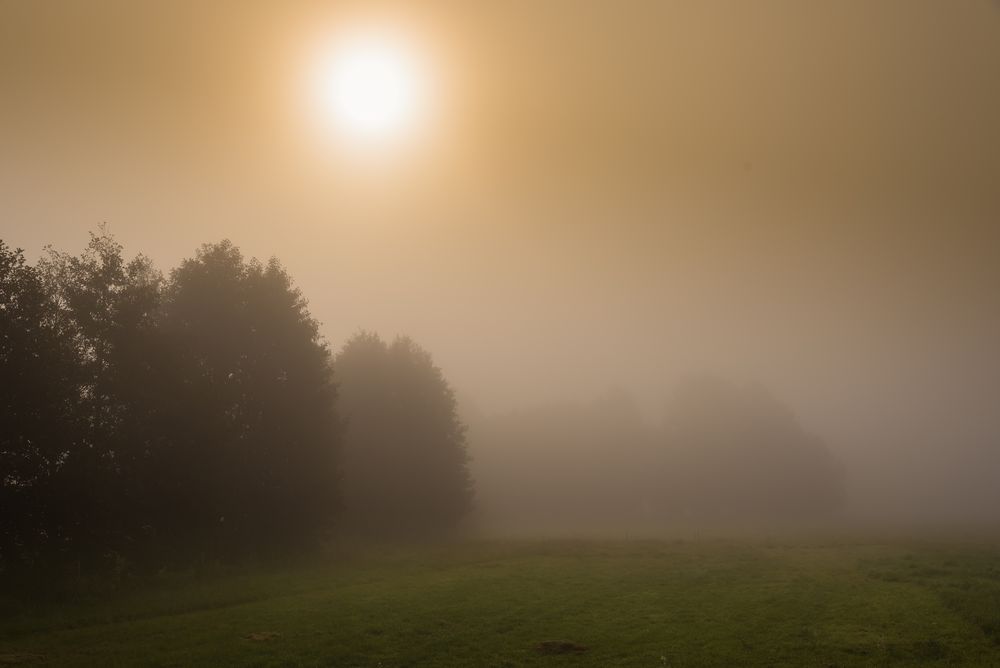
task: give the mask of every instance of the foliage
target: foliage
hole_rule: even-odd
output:
[[[164,280],[145,257],[125,260],[121,245],[102,229],[79,257],[51,250],[34,268],[0,242],[0,398],[3,410],[0,416],[0,565],[8,570],[65,563],[77,569],[124,568],[131,560],[155,565],[175,551],[220,556],[246,554],[314,542],[332,529],[338,492],[337,452],[340,432],[329,353],[302,297],[278,262],[246,261],[229,241],[204,247]]]
[[[341,406],[347,425],[344,452],[344,496],[346,521],[368,532],[395,535],[422,535],[451,528],[469,508],[473,494],[467,467],[465,427],[457,417],[455,395],[428,353],[410,339],[403,336],[388,344],[375,334],[363,332],[350,339],[335,359],[335,371],[341,383]]]
[[[50,249],[38,265],[51,301],[58,330],[73,352],[78,375],[75,387],[76,442],[61,455],[61,485],[78,518],[65,530],[67,557],[94,563],[132,549],[148,519],[144,514],[147,490],[142,486],[150,441],[154,438],[150,429],[156,383],[157,337],[154,318],[161,299],[162,278],[146,257],[125,261],[122,247],[104,230],[92,236],[82,255],[75,256]]]
[[[66,548],[65,541],[86,516],[79,505],[80,473],[76,461],[67,463],[67,453],[86,450],[85,427],[79,408],[79,388],[83,380],[73,346],[59,326],[56,307],[46,291],[43,278],[37,270],[27,264],[20,250],[12,250],[0,240],[0,423],[0,562],[12,566],[24,560],[40,560],[42,556]]]
[[[332,527],[337,501],[337,459],[340,431],[328,351],[299,291],[276,259],[266,264],[246,260],[230,242],[204,246],[193,259],[186,260],[171,274],[159,325],[170,344],[170,371],[163,376],[172,397],[161,404],[163,417],[156,430],[164,436],[163,446],[152,453],[156,473],[148,482],[159,489],[156,523],[170,533],[194,539],[196,543],[211,541],[231,552],[265,549],[321,536]]]

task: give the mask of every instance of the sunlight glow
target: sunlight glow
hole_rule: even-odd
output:
[[[426,105],[426,78],[415,55],[408,50],[403,40],[368,34],[355,36],[340,41],[319,67],[316,85],[322,113],[335,123],[338,130],[349,138],[367,141],[381,141],[396,138],[413,128],[424,112]]]

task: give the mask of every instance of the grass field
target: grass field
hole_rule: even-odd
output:
[[[1000,665],[1000,548],[917,543],[701,541],[552,541],[466,544],[335,558],[322,565],[263,569],[214,577],[170,576],[98,599],[29,608],[7,599],[0,622],[0,665],[327,666],[771,666]]]

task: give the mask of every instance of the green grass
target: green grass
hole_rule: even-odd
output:
[[[325,564],[206,577],[169,577],[100,599],[29,607],[7,600],[0,618],[0,662],[29,665],[274,666],[646,666],[872,666],[947,665],[1000,666],[1000,551],[994,547],[901,543],[706,541],[552,541],[463,544],[334,559]],[[587,648],[577,653],[547,654],[538,649],[545,641],[567,641]]]

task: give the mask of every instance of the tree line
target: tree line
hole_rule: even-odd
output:
[[[335,355],[324,340],[303,296],[279,262],[248,259],[229,241],[206,245],[164,276],[142,255],[127,260],[119,243],[102,229],[79,256],[50,249],[32,266],[21,251],[0,242],[0,568],[7,572],[72,564],[78,569],[97,569],[122,560],[151,566],[178,559],[264,554],[315,545],[346,527],[388,535],[448,531],[471,506],[464,427],[456,414],[455,396],[429,354],[407,337],[388,342],[371,333],[360,332]]]
[[[659,423],[648,423],[631,395],[617,390],[591,401],[549,404],[471,420],[474,469],[481,520],[504,532],[640,531],[709,526],[732,528],[766,525],[791,525],[833,520],[843,508],[846,492],[844,467],[820,438],[805,429],[787,406],[759,384],[740,384],[712,376],[697,376],[681,381],[666,401]]]
[[[0,574],[71,566],[95,571],[114,563],[146,566],[302,550],[345,532],[394,539],[441,535],[454,529],[472,509],[473,488],[465,425],[457,414],[455,394],[428,352],[404,336],[388,342],[372,332],[359,332],[334,353],[323,338],[303,296],[279,262],[248,259],[229,241],[204,246],[164,276],[144,257],[125,258],[122,246],[102,229],[78,256],[49,249],[33,264],[0,240]],[[844,476],[840,465],[821,441],[802,428],[788,408],[762,388],[703,377],[680,384],[658,426],[647,425],[631,398],[621,392],[588,404],[555,404],[477,420],[473,425],[478,520],[492,528],[596,529],[830,516],[844,501]]]

